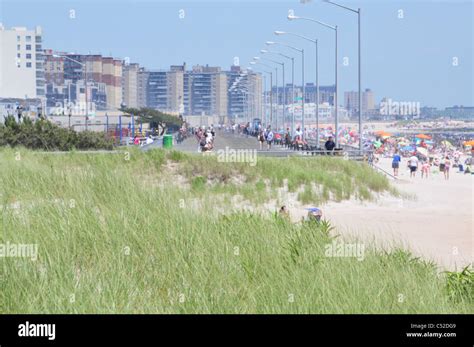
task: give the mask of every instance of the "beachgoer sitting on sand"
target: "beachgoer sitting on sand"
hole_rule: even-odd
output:
[[[285,206],[287,205],[283,205],[283,207],[282,205],[279,211],[279,214],[280,216],[285,218],[289,218],[289,212],[287,207]]]
[[[314,221],[318,222],[321,220],[322,216],[322,210],[318,208],[314,207],[312,208],[308,208],[307,220],[310,221]]]

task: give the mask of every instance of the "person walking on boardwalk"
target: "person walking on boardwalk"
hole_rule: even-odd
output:
[[[274,134],[270,127],[269,127],[266,134],[267,148],[267,150],[270,150],[271,148],[272,143],[274,138]]]

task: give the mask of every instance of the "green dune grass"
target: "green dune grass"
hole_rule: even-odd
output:
[[[474,312],[471,274],[459,281],[452,275],[448,278],[432,264],[412,257],[409,252],[400,249],[387,253],[367,243],[362,261],[352,257],[328,257],[325,247],[333,242],[360,242],[330,235],[327,223],[293,224],[281,217],[257,212],[216,214],[212,196],[238,193],[255,202],[262,202],[287,179],[290,192],[305,186],[301,199],[320,202],[331,197],[340,200],[355,196],[361,199],[374,198],[376,193],[397,194],[386,179],[363,164],[331,158],[305,159],[260,158],[254,167],[241,163],[220,163],[211,157],[201,157],[157,150],[141,152],[43,154],[25,150],[0,150],[0,243],[38,244],[38,258],[0,257],[0,312],[5,313],[461,313]],[[190,183],[186,188],[177,183],[177,172]],[[312,181],[321,185],[320,193],[308,189]],[[243,177],[238,184],[231,182],[235,174]],[[208,184],[208,177],[213,177],[217,184]],[[198,208],[191,208],[198,197]]]

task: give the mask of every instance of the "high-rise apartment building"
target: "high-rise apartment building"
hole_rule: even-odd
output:
[[[359,99],[358,92],[354,91],[344,92],[344,107],[348,110],[350,115],[355,115],[359,108]],[[366,89],[362,94],[362,112],[364,113],[371,110],[375,110],[375,102],[374,93],[370,89]]]
[[[183,93],[184,99],[184,110],[186,115],[218,115],[222,117],[226,117],[228,108],[227,103],[228,84],[227,83],[227,74],[222,71],[220,67],[214,67],[195,65],[191,70],[184,73]]]
[[[147,89],[149,74],[150,73],[144,69],[146,68],[140,68],[138,72],[137,89],[138,107],[147,107]]]
[[[292,97],[293,89],[291,83],[287,83],[285,88],[281,87],[273,87],[272,89],[274,100],[278,100],[278,104],[283,104],[285,99],[286,100],[285,104],[288,105],[292,103],[293,96]],[[327,103],[330,105],[334,105],[334,99],[335,87],[331,86],[319,85],[319,104]],[[315,103],[317,95],[317,86],[313,83],[305,83],[305,103]],[[301,103],[302,93],[302,86],[295,85],[294,89],[295,97],[293,103]]]
[[[243,92],[239,88],[235,88],[231,89],[231,87],[235,81],[240,75],[243,72],[240,66],[234,64],[227,73],[227,86],[229,91],[228,96],[228,116],[233,120],[240,117],[243,117],[245,105],[245,96]]]
[[[148,107],[174,114],[184,113],[184,71],[174,66],[170,71],[158,70],[142,71],[140,75],[141,79],[138,86],[139,92],[142,96],[139,104]]]
[[[167,98],[167,108],[171,113],[180,114],[184,114],[184,73],[186,65],[185,64],[182,66],[171,66],[170,70],[167,74],[167,89],[168,93]]]
[[[213,75],[212,86],[212,95],[211,114],[218,115],[223,118],[220,120],[224,122],[224,117],[228,116],[227,115],[228,101],[227,76],[224,72],[218,72]]]
[[[51,49],[44,50],[44,55],[45,59],[44,61],[45,83],[53,83],[59,85],[64,85],[64,62],[65,58],[59,55],[55,55]]]
[[[101,80],[94,79],[94,81],[99,82],[104,82],[106,86],[106,90],[107,98],[108,109],[120,109],[122,102],[122,61],[111,57],[102,57],[102,72]],[[97,73],[99,73],[99,67]]]
[[[167,111],[168,103],[168,92],[167,71],[159,71],[148,71],[148,78],[146,88],[147,88],[146,95],[146,103],[148,107],[163,111]]]
[[[15,98],[22,99],[45,98],[45,90],[42,42],[42,31],[41,27],[37,27],[33,30],[29,30],[24,27],[14,27],[10,29],[6,29],[0,23],[0,98]]]
[[[140,69],[139,64],[134,63],[130,64],[123,64],[122,85],[122,102],[128,107],[135,108],[139,107],[138,96],[138,92],[139,90],[138,85],[139,73]]]
[[[87,55],[67,53],[55,53],[51,50],[45,50],[46,78],[47,83],[56,85],[57,87],[70,81],[74,84],[86,80],[84,85],[87,102],[91,102],[95,103],[94,94],[96,90],[101,92],[105,89],[106,96],[105,109],[112,110],[121,108],[123,94],[122,85],[122,61],[109,57],[103,57],[100,55]],[[102,94],[97,102],[102,103]],[[79,102],[78,98],[70,101]],[[103,106],[96,105],[97,110]]]
[[[254,118],[258,118],[263,119],[262,108],[263,86],[263,82],[261,74],[253,73],[249,73],[247,76],[246,87],[247,85],[247,100],[248,114],[249,118],[253,119]]]

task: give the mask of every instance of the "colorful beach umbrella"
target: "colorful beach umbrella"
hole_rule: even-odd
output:
[[[469,146],[473,147],[474,145],[474,140],[468,140],[470,141],[466,141],[462,144],[464,144],[464,146]]]
[[[392,134],[388,132],[384,131],[376,131],[375,134],[381,137],[388,137],[392,136]]]
[[[422,147],[418,147],[417,150],[417,152],[421,154],[426,157],[428,157],[428,151],[427,149]]]
[[[431,136],[424,134],[419,134],[415,136],[416,138],[421,139],[430,140],[432,139]]]

